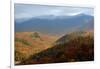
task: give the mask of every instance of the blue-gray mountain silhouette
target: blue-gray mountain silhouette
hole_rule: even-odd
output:
[[[44,33],[53,34],[63,34],[69,32],[78,31],[93,30],[94,26],[94,17],[89,15],[81,14],[74,16],[59,16],[47,15],[35,17],[25,20],[27,21],[20,20],[22,21],[19,21],[15,19],[15,31],[18,32],[32,32],[36,31]]]

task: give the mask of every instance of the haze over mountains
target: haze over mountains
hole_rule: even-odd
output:
[[[37,64],[52,63],[67,62],[92,61],[94,60],[94,21],[93,8],[85,7],[77,7],[59,6],[53,6],[41,5],[23,4],[15,4],[14,8],[15,20],[15,53],[14,51],[15,55],[14,61],[15,59],[15,65],[22,65]]]
[[[84,31],[93,30],[94,22],[94,17],[90,15],[82,14],[76,14],[78,15],[69,16],[63,15],[59,16],[51,15],[47,15],[34,17],[27,19],[15,20],[15,31],[18,32],[32,32],[37,31],[43,33],[56,35],[54,34],[61,34],[59,35],[64,34],[69,32],[78,31]]]

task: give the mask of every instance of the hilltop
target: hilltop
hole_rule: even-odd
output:
[[[54,63],[63,62],[67,62],[82,61],[93,61],[94,59],[94,37],[93,32],[72,32],[74,33],[70,33],[65,35],[61,37],[55,41],[54,42],[52,45],[52,47],[47,47],[49,48],[45,49],[38,53],[32,55],[27,59],[22,61],[20,64],[34,64],[49,63]]]
[[[52,44],[55,40],[56,42],[57,37],[55,37],[48,35],[42,34],[38,32],[18,32],[16,33],[15,34],[15,59],[16,63],[14,64],[18,64],[18,61],[20,64],[20,61],[25,60],[31,56],[32,55],[40,52],[47,49],[52,47]]]

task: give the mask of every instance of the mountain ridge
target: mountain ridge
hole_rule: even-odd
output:
[[[65,34],[67,32],[81,30],[85,30],[85,27],[87,31],[89,27],[89,29],[91,29],[95,28],[93,27],[94,23],[94,18],[92,16],[84,15],[82,13],[82,15],[70,17],[71,18],[66,17],[62,18],[58,18],[60,17],[53,19],[41,19],[33,18],[27,21],[21,23],[17,23],[15,19],[15,31],[18,32],[26,32],[24,31],[28,32],[29,30],[29,32],[38,31],[42,33],[46,33],[47,35],[47,33],[52,34],[61,34],[59,33],[63,34],[61,33]]]

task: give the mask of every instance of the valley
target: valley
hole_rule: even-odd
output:
[[[89,32],[85,31],[87,32],[74,32],[66,34],[63,36],[53,36],[42,34],[38,32],[17,32],[15,35],[15,64],[18,65],[36,64],[55,63],[63,62],[67,62],[84,61],[93,61],[94,59],[94,38],[93,31],[87,31]]]

